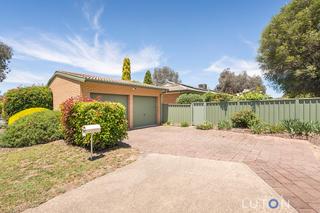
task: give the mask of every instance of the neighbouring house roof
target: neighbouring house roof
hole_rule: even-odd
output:
[[[82,82],[93,82],[104,83],[121,85],[128,86],[139,87],[151,89],[166,90],[167,90],[167,88],[159,86],[151,85],[138,82],[123,80],[118,80],[110,78],[100,76],[92,75],[81,73],[70,72],[64,71],[56,71],[52,77],[48,81],[47,85],[50,85],[54,78],[57,76],[63,77],[72,80]]]
[[[165,88],[166,88],[168,93],[181,92],[190,92],[205,93],[209,91],[210,90],[201,89],[203,88],[198,88],[187,85],[181,83],[177,83],[169,81],[163,85],[161,86]]]

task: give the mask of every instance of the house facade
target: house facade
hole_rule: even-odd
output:
[[[154,125],[159,125],[161,121],[161,106],[163,95],[166,90],[165,88],[152,85],[148,85],[129,81],[118,80],[90,75],[63,71],[56,71],[49,81],[48,85],[52,91],[53,95],[53,103],[54,109],[59,109],[60,104],[69,98],[78,96],[83,97],[99,98],[99,100],[106,101],[118,102],[124,105],[127,110],[127,116],[129,128],[136,128]]]
[[[137,82],[121,80],[115,80],[110,78],[102,77],[80,73],[61,71],[56,71],[53,76],[49,79],[48,84],[53,94],[53,105],[54,109],[59,109],[60,105],[66,100],[71,97],[88,97],[104,101],[117,102],[123,104],[126,108],[126,115],[128,120],[129,128],[137,128],[161,124],[161,114],[162,104],[175,104],[178,96],[184,93],[197,93],[201,94],[208,91],[205,89],[192,87],[184,84],[169,82],[162,86],[149,85]]]

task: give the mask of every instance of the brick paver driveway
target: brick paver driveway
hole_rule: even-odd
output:
[[[318,152],[316,148],[306,141],[280,138],[279,137],[259,136],[240,133],[212,130],[207,131],[197,130],[192,127],[187,128],[158,126],[144,129],[129,131],[129,139],[125,142],[145,152],[160,153],[218,160],[244,162],[266,182],[295,207],[299,212],[320,212],[320,160],[316,157]]]

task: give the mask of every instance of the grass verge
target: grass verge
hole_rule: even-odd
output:
[[[124,166],[136,160],[138,154],[137,150],[121,145],[105,152],[103,157],[93,161],[88,161],[89,152],[81,148],[67,145],[62,141],[51,142],[51,143],[24,148],[10,150],[6,149],[0,150],[0,212],[18,212],[28,208],[37,206],[61,193],[81,185],[97,177],[113,171],[117,168]]]

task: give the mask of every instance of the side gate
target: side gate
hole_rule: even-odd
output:
[[[191,104],[192,114],[192,125],[196,125],[204,123],[206,120],[206,103],[200,102],[196,102],[198,103],[193,103]]]

